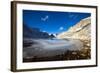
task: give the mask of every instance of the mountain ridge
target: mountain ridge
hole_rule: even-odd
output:
[[[75,39],[88,40],[92,39],[89,37],[91,37],[90,33],[91,35],[91,19],[92,18],[88,17],[86,18],[85,18],[80,21],[75,25],[69,28],[69,30],[61,33],[57,35],[57,38],[62,39],[72,38]]]
[[[40,38],[45,39],[52,38],[56,37],[52,34],[49,35],[49,33],[41,31],[39,28],[32,28],[27,26],[29,25],[23,24],[23,37],[25,38],[29,38],[38,39]]]

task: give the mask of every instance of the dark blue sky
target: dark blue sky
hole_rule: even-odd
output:
[[[46,11],[42,11],[28,10],[23,10],[23,23],[27,25],[32,28],[38,28],[42,31],[44,31],[50,33],[56,34],[67,30],[72,26],[79,22],[81,19],[91,16],[91,14],[89,13],[84,13],[70,12],[60,12]]]

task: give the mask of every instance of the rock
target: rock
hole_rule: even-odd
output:
[[[84,57],[85,56],[87,55],[85,54],[79,54]]]
[[[87,43],[86,46],[90,47],[90,43]]]
[[[62,39],[60,38],[64,39],[66,38],[69,39],[67,38],[77,39],[86,40],[90,40],[91,38],[91,18],[89,17],[84,19],[83,19],[75,25],[73,27],[69,28],[69,30],[61,33],[57,35],[58,36],[56,37]]]
[[[72,52],[73,55],[76,55],[78,53],[76,52]]]

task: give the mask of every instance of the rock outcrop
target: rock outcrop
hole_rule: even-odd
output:
[[[87,40],[90,40],[91,38],[91,18],[89,17],[84,19],[83,19],[75,25],[73,27],[69,28],[69,30],[65,32],[61,32],[63,33],[57,35],[57,38],[64,39],[72,38],[73,39]]]

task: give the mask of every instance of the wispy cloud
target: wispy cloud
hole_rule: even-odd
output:
[[[42,21],[46,21],[49,17],[47,14],[46,16],[41,18]]]
[[[63,30],[65,28],[61,26],[59,29],[59,30]]]
[[[78,15],[70,14],[69,13],[69,18],[73,19],[74,20],[78,18]]]

